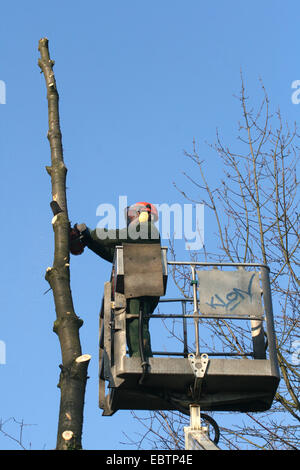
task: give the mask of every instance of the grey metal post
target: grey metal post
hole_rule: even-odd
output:
[[[194,306],[194,313],[195,317],[194,321],[195,331],[196,353],[196,357],[200,357],[199,337],[199,314],[197,300],[197,289],[196,280],[195,267],[191,265],[192,275],[193,296]]]
[[[187,336],[187,328],[186,309],[186,302],[181,302],[182,306],[183,322],[183,336],[184,346],[183,353],[184,357],[188,357],[188,353]]]
[[[277,356],[275,340],[276,336],[275,335],[273,314],[272,299],[271,294],[269,274],[269,269],[262,266],[261,271],[261,276],[263,292],[264,308],[265,308],[268,340],[269,358],[271,363],[271,367],[272,373],[279,376],[279,369],[277,360]]]

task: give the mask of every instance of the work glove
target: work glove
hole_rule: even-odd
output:
[[[87,228],[85,224],[75,224],[70,230],[70,252],[74,255],[78,255],[82,254],[86,245],[84,240],[84,236],[82,234]]]

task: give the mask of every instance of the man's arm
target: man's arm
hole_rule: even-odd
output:
[[[154,224],[148,222],[144,224],[138,224],[134,227],[133,234],[131,234],[130,225],[128,228],[118,229],[113,229],[109,230],[105,228],[98,228],[91,230],[84,224],[75,225],[73,230],[77,231],[78,236],[73,242],[71,239],[70,248],[71,253],[76,254],[82,254],[84,246],[86,246],[98,255],[109,262],[113,262],[115,247],[124,243],[160,243],[160,238],[159,233]],[[78,238],[82,244],[83,249],[79,252],[75,252],[76,242],[78,245]]]
[[[111,231],[112,233],[106,229],[101,229],[91,230],[84,224],[75,224],[70,233],[70,250],[72,254],[77,255],[81,254],[84,250],[85,245],[86,246],[102,258],[110,262],[113,262],[114,250],[117,242],[115,234]]]

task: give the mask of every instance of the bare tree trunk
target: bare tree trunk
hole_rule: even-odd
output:
[[[62,139],[59,118],[59,100],[53,68],[54,62],[50,59],[47,38],[42,38],[39,42],[40,59],[38,63],[45,77],[47,92],[49,127],[48,136],[51,152],[51,166],[45,168],[51,177],[52,189],[52,198],[51,207],[54,215],[52,222],[54,233],[55,247],[53,267],[47,268],[45,277],[53,291],[56,314],[56,319],[53,330],[58,336],[60,343],[62,359],[60,378],[58,386],[61,392],[61,396],[56,450],[82,449],[81,439],[82,433],[84,399],[87,377],[87,371],[90,355],[82,355],[79,333],[79,329],[84,322],[75,314],[70,286],[69,257],[69,235],[70,223],[68,217],[65,180],[67,171],[63,158]]]

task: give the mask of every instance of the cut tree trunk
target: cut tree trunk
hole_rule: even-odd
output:
[[[39,42],[40,59],[38,63],[45,78],[47,93],[49,128],[47,136],[50,144],[51,154],[51,166],[46,167],[48,173],[51,177],[52,191],[52,200],[50,204],[53,212],[52,224],[54,232],[54,257],[53,266],[47,269],[45,278],[49,283],[53,292],[56,315],[53,331],[58,335],[61,349],[62,359],[60,378],[58,386],[61,392],[59,417],[56,449],[60,450],[77,449],[82,449],[82,434],[84,399],[86,386],[88,365],[90,360],[90,355],[82,355],[79,333],[79,329],[84,322],[75,314],[70,285],[70,278],[69,263],[70,259],[69,248],[69,238],[70,224],[68,216],[66,193],[66,176],[67,170],[63,158],[62,137],[60,128],[59,109],[59,100],[53,68],[54,62],[49,57],[48,38],[42,38]]]

